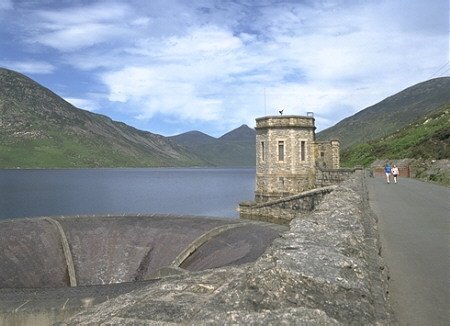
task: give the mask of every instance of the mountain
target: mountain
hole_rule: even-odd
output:
[[[198,131],[193,131],[170,137],[174,141],[205,161],[214,166],[255,166],[255,143],[256,133],[254,129],[250,128],[246,125],[242,125],[218,138],[211,137]]]
[[[179,135],[168,137],[170,138],[174,141],[180,145],[189,147],[188,146],[191,144],[204,144],[214,142],[217,140],[213,137],[199,131],[188,131],[190,132],[183,133]]]
[[[244,124],[244,125],[241,126],[223,135],[219,138],[220,141],[227,142],[255,142],[256,136],[256,131],[253,129]]]
[[[367,166],[377,159],[382,159],[386,160],[410,158],[419,159],[429,161],[445,159],[450,159],[450,100],[446,105],[430,113],[406,127],[387,136],[376,139],[363,144],[356,144],[343,150],[341,154],[341,161],[343,165],[348,166],[362,165]]]
[[[207,165],[204,161],[177,144],[163,136],[139,130],[122,123],[114,121],[105,116],[78,109],[51,91],[23,75],[13,71],[0,68],[0,168],[11,168],[20,167],[24,168],[81,167],[103,167],[186,166]]]
[[[342,120],[334,126],[320,132],[316,135],[318,140],[335,139],[340,139],[342,148],[346,148],[352,145],[364,143],[390,134],[408,125],[443,106],[450,101],[450,77],[442,77],[440,78],[432,79],[415,85],[387,98],[382,101],[359,112],[352,116]]]

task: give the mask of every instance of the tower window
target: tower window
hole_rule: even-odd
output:
[[[301,161],[305,161],[306,159],[306,143],[305,141],[301,141],[300,152]]]
[[[264,161],[265,159],[265,144],[263,140],[261,143],[261,161]]]
[[[284,149],[284,141],[278,141],[278,161],[284,161],[284,154],[285,156]]]

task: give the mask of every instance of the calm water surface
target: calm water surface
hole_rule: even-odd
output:
[[[238,217],[236,209],[240,201],[254,199],[255,175],[255,168],[231,169],[209,168],[159,168],[157,169],[95,169],[27,170],[0,170],[0,219],[20,217],[50,216],[63,215],[160,213],[228,217]]]

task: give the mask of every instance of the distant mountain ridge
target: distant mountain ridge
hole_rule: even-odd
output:
[[[363,143],[388,135],[407,126],[411,123],[438,109],[450,101],[450,77],[442,77],[433,79],[411,86],[400,92],[389,97],[374,105],[362,110],[350,117],[344,119],[335,125],[318,133],[316,137],[320,140],[331,139],[335,138],[340,139],[342,148],[346,148],[352,145]]]
[[[219,138],[219,140],[226,141],[239,141],[237,142],[255,140],[256,135],[256,131],[253,129],[244,124],[237,128],[223,135]]]
[[[256,131],[245,124],[217,138],[215,138],[198,131],[192,131],[170,137],[176,143],[184,147],[209,164],[215,166],[255,166],[256,155],[255,150]]]
[[[202,132],[198,131],[194,130],[196,131],[190,131],[174,136],[168,137],[170,138],[179,144],[185,146],[192,143],[200,143],[198,144],[213,142],[217,139],[213,137],[206,134]]]

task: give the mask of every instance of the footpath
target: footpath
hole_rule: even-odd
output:
[[[400,325],[449,325],[449,289],[448,285],[449,267],[449,200],[450,192],[448,188],[412,179],[400,179],[397,185],[392,182],[388,185],[383,177],[370,178],[368,185],[370,206],[379,219],[378,223],[383,257],[389,269],[391,302]]]

